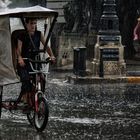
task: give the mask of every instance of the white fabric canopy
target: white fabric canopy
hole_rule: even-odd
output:
[[[1,17],[0,18],[0,85],[8,84],[10,83],[17,82],[18,80],[14,70],[12,59],[12,55],[11,42],[11,34],[9,28],[9,18],[7,16],[3,16]]]
[[[19,79],[17,79],[17,76],[14,69],[13,62],[12,54],[14,54],[12,50],[14,49],[11,46],[11,40],[10,25],[10,21],[9,17],[19,17],[17,18],[23,17],[27,17],[32,16],[30,17],[35,17],[42,18],[40,17],[46,18],[50,16],[58,16],[58,13],[50,9],[39,6],[32,6],[34,7],[21,8],[7,9],[9,8],[4,9],[0,9],[0,86],[11,83],[14,83],[19,81]]]
[[[12,8],[14,9],[6,8],[0,9],[0,16],[2,15],[17,16],[25,15],[27,16],[31,15],[32,16],[39,16],[46,17],[50,15],[57,14],[59,14],[53,10],[46,8],[38,5],[36,6],[29,7],[19,8]]]

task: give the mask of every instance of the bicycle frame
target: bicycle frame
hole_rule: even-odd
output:
[[[45,96],[41,88],[41,75],[43,74],[47,75],[45,74],[48,74],[48,72],[41,70],[37,70],[33,68],[32,62],[37,63],[46,63],[46,64],[52,61],[50,59],[49,61],[49,57],[47,61],[38,61],[37,59],[37,61],[26,58],[23,59],[28,60],[29,60],[30,65],[32,70],[34,71],[28,73],[32,74],[30,75],[35,74],[35,92],[34,90],[35,94],[34,92],[35,100],[35,111],[38,112],[38,99],[41,95],[41,97],[45,97]],[[17,101],[15,100],[2,101],[3,91],[3,86],[0,86],[0,119],[1,117],[1,112],[2,108],[4,108],[10,111],[12,110],[16,110],[18,109],[22,110],[22,108],[18,107]],[[44,79],[45,81],[45,78]]]
[[[40,69],[38,71],[37,68],[37,63],[48,63],[52,61],[48,58],[48,60],[43,62],[44,61],[36,60],[33,60],[26,58],[23,59],[29,60],[29,63],[31,67],[32,71],[33,72],[29,72],[30,75],[35,74],[35,86],[36,90],[35,97],[35,109],[37,113],[38,111],[38,99],[40,96],[45,98],[45,96],[42,90],[41,85],[41,78],[42,74],[45,75],[49,73]],[[33,61],[36,65],[35,64],[36,68],[35,70],[32,64]],[[36,56],[36,59],[39,57],[37,56]],[[45,77],[44,80],[45,82]]]

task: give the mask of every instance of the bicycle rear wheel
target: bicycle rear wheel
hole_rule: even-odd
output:
[[[35,123],[36,124],[34,124],[36,129],[40,132],[44,130],[47,124],[49,115],[49,109],[48,104],[46,98],[42,97],[39,98],[38,106],[38,110],[39,111],[35,112],[35,117],[34,115],[35,119],[34,117]]]

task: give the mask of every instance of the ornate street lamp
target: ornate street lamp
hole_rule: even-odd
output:
[[[116,7],[115,0],[104,0],[103,9],[103,13],[100,20],[100,24],[99,33],[97,34],[102,35],[120,35],[119,26],[119,21],[118,17],[116,13]]]
[[[103,7],[103,13],[100,20],[100,26],[99,31],[97,37],[97,42],[94,49],[94,58],[92,63],[93,65],[93,75],[96,76],[102,77],[107,76],[116,76],[116,77],[120,76],[125,75],[126,66],[123,55],[124,49],[124,48],[121,43],[121,37],[119,29],[119,21],[118,17],[116,13],[116,7],[115,0],[104,0]]]

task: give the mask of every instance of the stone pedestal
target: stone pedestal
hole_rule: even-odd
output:
[[[99,76],[101,64],[103,67],[103,75],[106,76],[124,76],[126,72],[126,65],[123,56],[124,52],[124,48],[121,43],[121,36],[116,36],[115,35],[116,39],[119,39],[119,43],[115,43],[115,41],[113,42],[109,42],[105,43],[105,41],[102,45],[101,38],[103,36],[98,36],[97,38],[97,42],[95,46],[94,54],[94,58],[92,63],[93,65],[93,76]],[[103,54],[101,54],[101,50],[103,50]],[[102,61],[101,59],[102,56]]]

